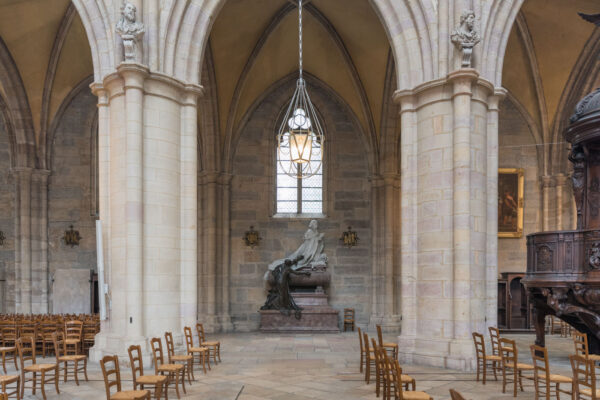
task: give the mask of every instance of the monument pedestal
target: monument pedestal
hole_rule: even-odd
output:
[[[292,295],[297,305],[303,308],[301,312],[301,318],[297,319],[294,312],[291,312],[289,316],[283,314],[278,310],[260,310],[261,317],[260,326],[260,332],[295,333],[337,333],[340,331],[339,326],[339,320],[338,316],[339,312],[328,305],[327,295],[323,292],[294,292]]]

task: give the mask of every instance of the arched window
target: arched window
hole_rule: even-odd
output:
[[[276,160],[276,214],[323,214],[323,177],[322,154],[318,152],[318,159],[313,158],[310,162],[314,164],[314,168],[318,168],[319,163],[321,166],[317,173],[310,177],[302,179],[292,177],[285,172],[289,167],[290,159],[284,160],[279,159],[280,152],[276,151],[277,155]]]

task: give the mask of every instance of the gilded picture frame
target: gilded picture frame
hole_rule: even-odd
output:
[[[498,168],[498,238],[521,238],[523,235],[523,207],[524,201],[523,197],[524,191],[524,170],[521,168]]]

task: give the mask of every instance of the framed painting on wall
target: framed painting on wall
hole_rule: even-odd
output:
[[[517,168],[499,168],[498,173],[498,237],[503,238],[520,238],[523,234],[523,204],[524,182],[524,173],[523,169]]]

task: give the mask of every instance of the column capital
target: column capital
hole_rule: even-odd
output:
[[[507,90],[501,87],[495,87],[493,93],[488,98],[488,110],[493,111],[499,111],[499,106],[500,102],[504,99],[507,94]]]
[[[556,178],[554,176],[546,175],[540,177],[540,180],[542,188],[549,188],[555,186],[556,183],[554,178]]]
[[[472,95],[472,87],[473,83],[477,81],[479,77],[479,73],[475,69],[469,68],[465,68],[449,73],[447,78],[449,83],[453,84],[453,96],[462,95]]]
[[[560,174],[555,175],[556,185],[558,186],[562,186],[566,185],[567,182],[569,177],[566,175],[562,173],[558,173]]]
[[[125,81],[125,88],[132,87],[140,89],[143,89],[145,80],[150,74],[148,67],[140,64],[134,63],[124,63],[126,62],[120,64],[117,68],[118,73]]]

